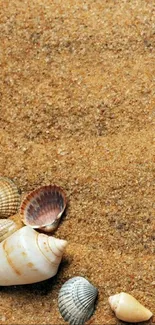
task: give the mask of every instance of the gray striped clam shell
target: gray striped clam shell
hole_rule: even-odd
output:
[[[64,284],[61,288],[59,293],[58,300],[59,311],[64,319],[66,321],[71,325],[83,325],[92,315],[94,311],[94,306],[98,291],[91,283],[84,278],[79,276],[70,279],[66,282]]]
[[[0,218],[6,218],[15,214],[16,214],[20,204],[20,195],[17,187],[14,183],[13,181],[6,177],[0,177]]]

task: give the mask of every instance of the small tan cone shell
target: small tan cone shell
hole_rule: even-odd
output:
[[[131,295],[123,292],[110,296],[108,300],[112,310],[115,312],[117,318],[123,321],[129,322],[133,323],[146,321],[150,319],[153,314]]]

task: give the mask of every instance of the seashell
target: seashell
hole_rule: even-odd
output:
[[[113,295],[114,296],[109,297],[109,303],[111,307],[111,308],[115,313],[117,317],[118,318],[123,321],[134,323],[138,322],[142,322],[150,319],[153,314],[131,295],[123,292],[121,292],[121,293]]]
[[[13,220],[7,219],[0,219],[0,242],[4,240],[4,239],[8,237],[14,232],[18,229],[17,225]]]
[[[94,304],[97,296],[98,290],[90,283],[85,278],[78,276],[71,279],[70,279],[66,282],[64,284],[60,290],[58,298],[58,304],[60,312],[65,321],[68,321],[70,325],[83,325],[92,315],[94,311]]]
[[[42,281],[48,279],[52,277],[57,273],[62,257],[65,248],[67,244],[66,240],[61,240],[38,232],[27,226],[25,226],[15,232],[9,237],[0,243],[0,261],[1,265],[0,270],[0,286],[6,286],[24,284],[28,284]]]
[[[6,218],[16,213],[19,207],[20,203],[20,195],[17,187],[14,183],[13,181],[8,178],[4,177],[0,177],[0,218]]]
[[[57,228],[58,224],[59,224],[60,218],[65,209],[66,205],[66,198],[63,190],[59,186],[53,185],[49,185],[47,186],[43,186],[29,193],[23,201],[21,205],[21,213],[24,224],[29,226],[35,229],[40,229],[46,232],[49,232]]]
[[[18,213],[14,215],[9,217],[8,219],[14,221],[16,224],[17,229],[22,228],[24,225],[21,219],[21,217],[20,213]]]

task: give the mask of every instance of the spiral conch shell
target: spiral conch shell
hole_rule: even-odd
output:
[[[109,303],[111,307],[111,308],[115,313],[118,319],[124,321],[133,323],[146,321],[150,319],[151,318],[153,314],[131,295],[123,292],[121,292],[121,293],[113,295],[114,296],[109,297]]]
[[[20,195],[17,187],[14,183],[13,181],[6,177],[0,177],[0,218],[6,218],[16,213],[19,207],[20,203]]]
[[[82,277],[78,276],[71,279],[70,279],[66,282],[64,284],[60,290],[58,300],[59,309],[61,314],[65,321],[68,321],[70,325],[82,325],[90,318],[94,311],[94,305],[97,295],[98,291],[89,281]]]
[[[33,283],[45,280],[50,278],[54,276],[57,272],[59,265],[61,261],[64,250],[67,244],[66,240],[62,240],[43,234],[39,233],[33,229],[27,226],[25,226],[15,232],[10,236],[6,239],[1,242],[0,247],[0,285],[3,286],[26,284]]]
[[[20,211],[22,216],[23,223],[35,229],[40,229],[46,232],[50,232],[57,228],[61,216],[65,209],[66,205],[66,197],[63,189],[58,186],[54,185],[48,185],[40,187],[33,191],[28,194],[22,202]]]

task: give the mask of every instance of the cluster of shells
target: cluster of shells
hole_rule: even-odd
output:
[[[0,258],[0,262],[3,267],[0,268],[0,285],[3,286],[25,284],[37,282],[45,280],[53,276],[57,273],[67,241],[56,238],[52,236],[45,234],[57,228],[60,218],[66,206],[66,197],[64,191],[58,186],[54,185],[42,186],[31,192],[21,201],[21,196],[16,185],[9,179],[4,177],[0,177]],[[36,231],[35,229],[42,231],[41,233]]]
[[[4,286],[33,283],[49,279],[57,273],[67,241],[56,238],[51,236],[51,232],[57,228],[61,217],[66,207],[66,197],[63,189],[55,185],[42,186],[31,192],[21,201],[21,196],[16,185],[9,179],[5,177],[0,177],[0,261],[1,265],[0,270],[0,286]],[[83,325],[93,314],[98,291],[89,281],[82,277],[78,276],[72,278],[65,282],[60,290],[58,298],[58,304],[61,315],[70,325]],[[153,314],[132,296],[127,293],[122,292],[111,296],[108,300],[111,308],[119,319],[128,322],[133,323],[145,321],[151,318]]]

